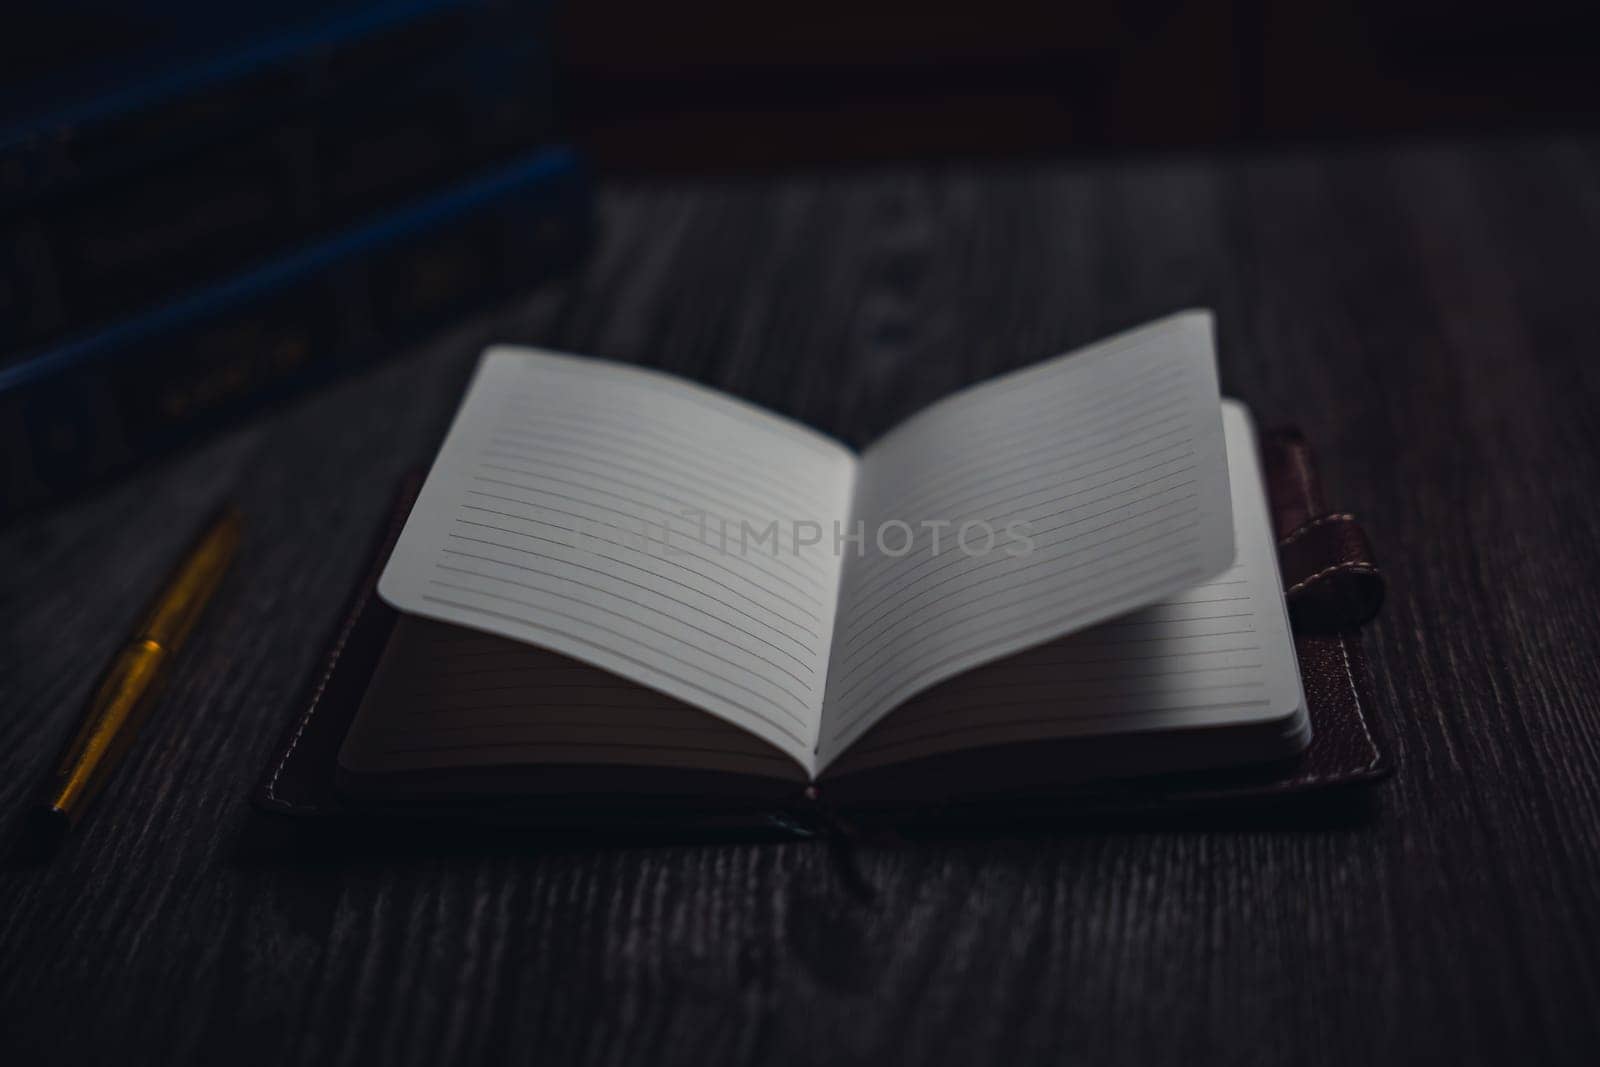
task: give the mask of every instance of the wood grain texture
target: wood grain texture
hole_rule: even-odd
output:
[[[248,520],[245,553],[173,678],[167,698],[94,817],[52,862],[0,869],[0,1058],[9,1063],[472,1063],[953,1063],[1590,1062],[1600,1043],[1600,568],[1600,334],[1594,312],[1594,249],[1600,241],[1600,146],[1555,139],[1252,157],[931,169],[605,187],[602,241],[581,278],[456,331],[88,498],[0,532],[0,812],[16,812],[64,736],[97,668],[215,500],[233,494]],[[948,390],[1190,304],[1218,311],[1223,385],[1267,422],[1297,421],[1322,452],[1331,499],[1362,516],[1391,578],[1390,601],[1366,641],[1399,774],[1365,804],[1175,821],[1074,825],[859,843],[853,880],[824,843],[550,841],[509,834],[305,839],[252,813],[245,797],[295,704],[404,469],[430,454],[481,344],[507,338],[671,368],[861,443]]]

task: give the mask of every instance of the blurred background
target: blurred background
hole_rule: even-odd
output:
[[[1590,128],[1600,110],[1595,49],[1582,7],[1545,0],[1492,4],[1307,0],[1106,0],[1102,2],[834,0],[779,6],[709,0],[656,4],[627,0],[375,0],[120,4],[64,0],[8,11],[0,64],[0,521],[108,477],[493,304],[580,270],[595,226],[594,191],[612,177],[767,174],[802,168],[1145,152],[1242,152],[1281,144]]]
[[[566,4],[561,20],[569,77],[564,99],[576,128],[606,165],[644,170],[957,155],[1042,154],[1090,150],[1228,146],[1301,139],[1536,127],[1593,120],[1600,99],[1597,50],[1584,8],[1567,0],[1485,3],[1474,0],[1100,0],[989,0],[985,3],[903,0],[818,0],[783,8],[723,0],[694,0],[668,5],[596,0]]]

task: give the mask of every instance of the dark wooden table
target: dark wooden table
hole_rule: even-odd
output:
[[[0,876],[0,1062],[470,1063],[514,1049],[531,1062],[983,1063],[1592,1062],[1600,1052],[1600,511],[1600,337],[1595,310],[1600,222],[1600,144],[1552,139],[1125,162],[934,168],[605,187],[602,240],[583,275],[82,500],[0,531],[0,811],[16,812],[67,730],[97,669],[210,506],[231,493],[247,515],[250,543],[137,750],[90,823],[47,865],[10,861]],[[823,843],[609,843],[517,837],[303,842],[251,810],[245,796],[299,697],[403,470],[430,454],[482,343],[504,337],[675,369],[858,442],[955,387],[1190,304],[1218,311],[1223,384],[1268,422],[1298,421],[1321,450],[1334,499],[1363,516],[1392,578],[1390,603],[1366,639],[1399,772],[1371,801],[1328,812],[1028,828],[864,843],[855,886]]]

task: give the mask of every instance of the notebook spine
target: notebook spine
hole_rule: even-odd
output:
[[[0,519],[34,503],[93,482],[297,388],[359,364],[458,314],[545,280],[575,263],[588,239],[590,216],[586,176],[572,151],[559,147],[536,152],[358,228],[349,230],[115,325],[0,367]]]

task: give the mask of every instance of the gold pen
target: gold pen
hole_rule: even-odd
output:
[[[238,512],[226,507],[191,547],[129,641],[116,656],[95,688],[76,734],[63,751],[42,807],[45,818],[61,831],[75,825],[123,755],[148,712],[167,669],[215,591],[235,554],[242,533]]]

